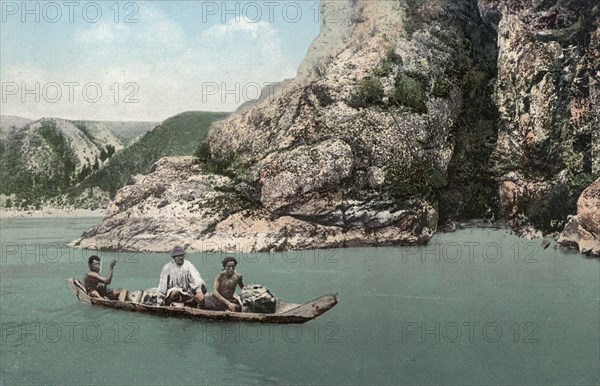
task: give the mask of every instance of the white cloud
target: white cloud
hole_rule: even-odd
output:
[[[202,33],[202,38],[222,38],[226,36],[241,32],[250,33],[254,39],[262,35],[275,35],[275,30],[268,22],[264,21],[253,22],[244,17],[237,20],[233,18],[226,23],[215,25]]]
[[[248,80],[261,81],[276,81],[295,74],[295,70],[285,55],[278,31],[267,21],[252,22],[242,18],[237,21],[233,18],[224,24],[213,26],[201,34],[198,44],[198,50],[204,53],[205,58],[213,63],[218,75],[224,75],[231,71]]]
[[[79,31],[76,36],[76,40],[83,44],[108,44],[113,43],[116,38],[125,35],[129,35],[129,27],[119,24],[107,24],[101,21],[94,24],[90,24],[88,28]]]
[[[158,44],[181,47],[183,42],[183,33],[180,27],[165,13],[150,6],[144,6],[141,11],[140,22],[145,24],[143,28],[144,32],[139,35],[148,44],[155,46]]]
[[[211,110],[232,111],[241,103],[256,96],[255,87],[245,89],[248,84],[263,86],[295,75],[296,70],[286,54],[279,32],[273,25],[263,21],[255,23],[243,19],[233,20],[221,25],[214,25],[197,36],[187,36],[179,25],[163,12],[144,3],[140,5],[139,23],[125,25],[95,23],[77,31],[72,42],[63,44],[72,50],[67,53],[73,58],[68,67],[50,73],[43,62],[16,65],[1,68],[2,79],[17,82],[37,82],[41,84],[75,82],[80,85],[73,103],[65,97],[55,103],[46,102],[42,96],[40,103],[22,103],[20,99],[11,97],[2,106],[3,112],[30,117],[57,116],[74,119],[129,120],[161,120],[185,110]],[[93,104],[84,99],[81,86],[97,82],[102,91],[102,98]],[[209,97],[203,93],[207,83],[218,84],[219,92]],[[126,96],[133,96],[139,103],[123,103]]]
[[[76,43],[84,44],[83,51],[94,56],[127,57],[131,56],[144,57],[156,57],[155,52],[167,52],[183,49],[184,34],[181,29],[166,13],[154,8],[150,4],[145,4],[141,8],[137,23],[114,23],[108,24],[101,22],[86,25],[86,28],[79,30],[76,35]]]

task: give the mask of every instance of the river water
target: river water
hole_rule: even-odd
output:
[[[236,254],[246,283],[265,283],[277,297],[300,303],[330,292],[339,292],[339,304],[319,318],[302,325],[262,325],[213,322],[155,316],[101,308],[79,303],[66,287],[65,278],[84,276],[90,251],[68,249],[63,245],[102,219],[96,218],[58,219],[1,219],[0,312],[1,329],[0,363],[2,384],[432,384],[600,384],[600,262],[574,253],[541,248],[539,242],[516,238],[504,230],[472,229],[435,236],[427,247],[360,248],[267,254]],[[105,275],[111,258],[117,258],[113,288],[139,289],[157,286],[160,267],[171,259],[167,254],[129,253],[102,253]],[[187,254],[210,286],[220,267],[221,254]]]

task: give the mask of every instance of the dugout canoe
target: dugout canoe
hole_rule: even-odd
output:
[[[100,306],[129,311],[171,316],[194,318],[223,321],[284,324],[298,324],[307,322],[321,315],[335,306],[338,302],[337,294],[328,294],[306,303],[302,304],[291,303],[278,299],[275,313],[271,314],[252,313],[221,311],[213,311],[187,307],[176,307],[149,305],[127,301],[106,300],[98,298],[91,298],[77,279],[71,278],[66,280],[69,288],[76,296],[80,302]]]

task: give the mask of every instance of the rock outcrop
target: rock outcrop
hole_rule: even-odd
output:
[[[323,2],[323,10],[336,8],[335,23],[329,13],[322,16],[322,33],[312,45],[296,79],[284,82],[263,95],[259,102],[246,104],[227,120],[216,123],[198,151],[199,164],[186,157],[161,160],[150,175],[136,177],[133,185],[120,190],[103,224],[87,232],[76,244],[80,247],[164,251],[179,243],[193,250],[233,250],[258,251],[352,246],[426,243],[437,228],[440,217],[445,222],[502,215],[518,222],[531,223],[546,233],[561,229],[568,215],[575,213],[575,200],[596,174],[597,131],[600,124],[600,45],[599,6],[592,0],[550,2],[539,0],[416,0],[394,1],[350,0]],[[578,224],[594,237],[594,218],[587,216]]]
[[[80,239],[73,242],[73,246],[92,249],[151,251],[167,251],[175,245],[188,245],[199,238],[201,234],[214,227],[215,223],[227,217],[228,213],[218,209],[217,203],[229,202],[231,210],[243,210],[244,200],[233,192],[234,184],[230,178],[212,174],[202,174],[199,165],[193,163],[193,157],[162,158],[152,168],[152,172],[147,175],[139,175],[134,178],[132,184],[120,189],[108,208],[105,221],[100,225],[85,232]]]
[[[89,230],[70,245],[90,249],[146,251],[168,251],[175,245],[182,245],[189,250],[208,252],[217,251],[246,252],[369,245],[383,245],[397,243],[420,244],[429,240],[435,228],[435,210],[430,207],[417,207],[405,210],[382,210],[369,203],[356,202],[339,212],[340,219],[339,224],[325,225],[291,216],[274,217],[272,212],[263,208],[257,208],[249,198],[252,194],[252,188],[242,182],[237,182],[226,176],[203,173],[201,165],[194,163],[193,157],[174,157],[162,159],[154,165],[151,174],[137,176],[132,184],[121,189],[108,209],[105,221],[100,225]],[[341,216],[353,217],[358,224],[362,215],[373,220],[369,233],[359,227],[351,228],[342,226]],[[373,217],[372,213],[377,213],[377,220]]]
[[[577,248],[581,253],[592,256],[600,256],[600,177],[593,184],[583,191],[577,202],[577,216],[572,217],[561,234],[558,243],[561,246],[569,248]]]
[[[563,247],[571,249],[579,249],[578,238],[578,232],[579,224],[578,219],[576,215],[568,217],[567,223],[565,227],[559,236],[557,240],[557,245]]]
[[[595,0],[570,0],[555,2],[536,0],[478,0],[479,8],[484,18],[497,30],[499,51],[496,99],[500,116],[498,136],[495,152],[495,165],[500,181],[500,196],[503,215],[510,217],[523,215],[545,232],[561,230],[568,214],[574,214],[577,197],[599,172],[597,154],[593,151],[600,122],[600,6]]]
[[[579,224],[578,229],[578,242],[580,251],[585,254],[596,256],[600,256],[600,178],[583,192],[578,201],[578,212],[577,216]]]
[[[334,23],[329,13],[322,16],[322,33],[312,45],[296,79],[285,83],[261,102],[243,108],[227,120],[215,125],[211,131],[200,165],[176,170],[183,164],[192,165],[188,159],[161,161],[153,174],[135,179],[135,183],[119,192],[102,225],[86,233],[76,244],[83,247],[142,250],[167,250],[175,242],[193,249],[205,249],[210,241],[227,251],[229,244],[248,244],[251,251],[336,247],[354,245],[422,244],[427,242],[437,228],[439,191],[444,187],[455,146],[453,135],[464,105],[461,83],[469,65],[477,61],[466,36],[466,24],[485,28],[474,1],[429,1],[408,6],[405,2],[356,0],[330,3],[337,9]],[[194,194],[195,199],[179,205],[182,184]],[[174,187],[156,182],[172,174]],[[233,198],[243,197],[248,206],[241,209]],[[165,192],[153,193],[154,183],[164,187]],[[216,190],[212,184],[218,180],[221,187]],[[493,47],[496,42],[486,37],[488,44]]]

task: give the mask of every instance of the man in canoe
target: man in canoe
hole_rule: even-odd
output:
[[[211,295],[206,297],[205,305],[205,309],[224,311],[228,310],[233,312],[236,311],[241,311],[241,306],[234,296],[237,285],[241,288],[244,287],[242,274],[236,272],[237,260],[233,257],[227,257],[222,261],[223,269],[215,278],[214,283],[214,289]]]
[[[90,271],[86,275],[83,283],[87,293],[92,297],[99,298],[103,298],[107,300],[115,300],[124,301],[127,293],[125,290],[113,290],[106,288],[107,285],[111,284],[113,275],[114,268],[117,262],[113,259],[109,267],[109,271],[107,277],[104,277],[99,274],[101,270],[101,260],[99,256],[93,255],[88,258],[88,263]]]
[[[183,303],[189,306],[195,306],[199,308],[203,308],[206,290],[206,286],[198,271],[191,262],[185,260],[185,252],[182,247],[176,246],[171,252],[172,261],[166,264],[161,271],[158,289],[159,294],[163,299],[165,305],[175,302]]]

